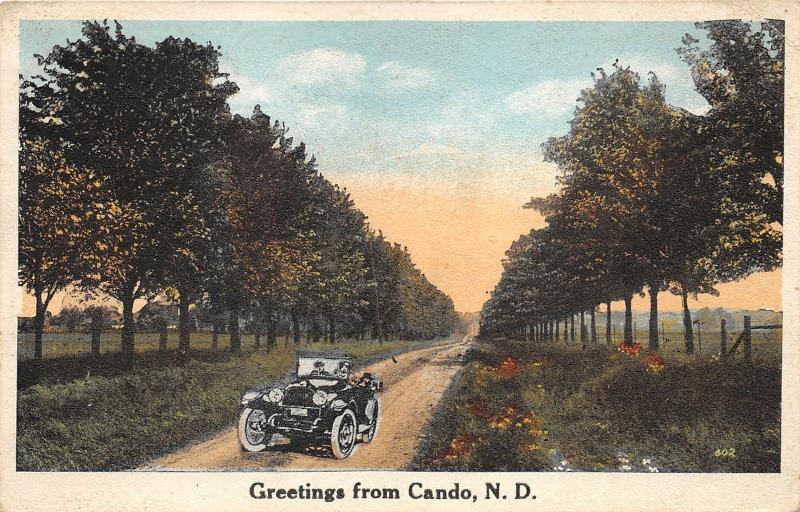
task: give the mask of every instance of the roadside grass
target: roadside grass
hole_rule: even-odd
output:
[[[139,368],[113,377],[91,376],[60,384],[35,385],[17,393],[17,471],[99,471],[132,469],[156,457],[170,452],[196,439],[234,424],[241,394],[252,387],[273,382],[291,371],[296,351],[305,348],[333,348],[350,352],[357,367],[431,342],[390,341],[382,344],[361,342],[280,346],[270,351],[249,351],[239,355],[220,353],[215,361],[192,359],[184,365],[159,368]]]
[[[559,344],[534,344],[509,341],[497,344],[483,342],[467,354],[469,362],[454,380],[437,411],[410,469],[438,471],[579,471],[710,472],[780,472],[780,428],[781,370],[774,365],[726,363],[666,356],[663,368],[648,364],[647,355],[630,356],[600,345],[585,349]]]

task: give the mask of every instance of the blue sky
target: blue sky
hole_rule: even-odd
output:
[[[608,68],[617,59],[642,74],[653,70],[667,86],[667,99],[673,104],[701,113],[708,105],[693,89],[689,71],[675,51],[687,31],[702,40],[691,22],[399,22],[163,22],[122,20],[125,33],[148,45],[172,35],[221,46],[221,71],[229,73],[242,91],[230,100],[233,112],[248,115],[256,103],[269,115],[286,123],[295,139],[304,141],[317,159],[324,175],[347,189],[375,227],[408,247],[418,265],[435,284],[452,296],[459,311],[477,311],[502,272],[501,260],[511,241],[544,222],[536,212],[521,208],[530,198],[554,191],[557,168],[541,159],[540,143],[566,132],[580,89],[592,85],[590,73],[600,66]],[[21,72],[26,76],[38,72],[33,54],[46,54],[55,45],[80,38],[80,21],[24,21],[21,25]],[[665,297],[664,308],[681,306]]]
[[[318,158],[322,171],[337,177],[368,173],[469,182],[500,175],[519,182],[526,195],[552,189],[553,169],[542,165],[538,147],[548,136],[564,134],[580,88],[591,84],[590,72],[617,59],[643,74],[654,70],[666,84],[669,102],[698,112],[707,104],[693,89],[688,69],[675,52],[684,33],[697,33],[690,22],[582,22],[252,22],[122,21],[125,31],[147,45],[172,35],[221,45],[221,66],[243,89],[230,103],[235,112],[247,114],[257,102],[267,114],[286,122],[295,138],[305,141]],[[37,71],[33,53],[46,53],[55,44],[80,37],[80,21],[23,21],[21,27],[21,69],[27,75]]]

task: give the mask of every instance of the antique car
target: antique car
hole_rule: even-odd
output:
[[[287,385],[277,385],[249,391],[242,396],[238,424],[239,439],[243,451],[252,452],[264,451],[274,446],[295,441],[316,442],[329,447],[333,456],[339,459],[347,458],[351,455],[358,441],[369,443],[374,437],[377,430],[380,407],[377,393],[382,389],[382,382],[376,375],[365,373],[357,378],[351,375],[352,360],[347,353],[340,351],[300,351],[297,356],[296,373]]]

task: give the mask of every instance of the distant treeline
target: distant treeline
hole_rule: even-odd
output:
[[[612,300],[625,302],[624,343],[633,343],[631,302],[634,294],[650,295],[649,350],[658,350],[658,293],[665,290],[682,297],[686,353],[694,352],[693,327],[687,299],[701,293],[717,294],[715,285],[779,267],[782,257],[784,98],[784,22],[769,20],[761,22],[717,21],[697,24],[709,38],[702,42],[686,34],[678,53],[691,69],[696,89],[711,107],[703,116],[666,104],[665,87],[652,72],[644,85],[636,73],[616,62],[610,75],[600,68],[593,76],[595,85],[582,91],[567,135],[549,139],[543,146],[546,160],[559,164],[559,192],[544,198],[533,198],[527,206],[544,213],[547,225],[519,238],[506,253],[503,276],[483,309],[481,330],[484,335],[520,334],[532,331],[535,339],[557,338],[563,321],[563,339],[575,336],[575,315],[580,315],[580,342],[597,341],[595,312],[602,303],[610,320]],[[610,321],[606,322],[605,340],[610,343]],[[590,326],[585,325],[585,312],[590,314]]]
[[[278,318],[289,318],[297,341],[302,327],[317,341],[324,326],[332,342],[338,333],[353,336],[428,338],[450,334],[457,320],[451,299],[429,282],[415,266],[407,250],[372,229],[345,191],[324,178],[303,143],[295,143],[284,124],[272,120],[256,105],[250,118],[231,114],[227,100],[240,89],[219,68],[219,47],[170,37],[150,48],[123,34],[122,26],[88,21],[83,23],[82,39],[54,47],[48,56],[37,56],[41,75],[20,79],[19,234],[19,281],[36,298],[36,358],[41,358],[41,333],[47,307],[55,294],[69,286],[117,299],[122,305],[122,351],[124,363],[131,364],[134,351],[134,300],[168,298],[178,303],[181,353],[189,354],[189,309],[191,304],[228,323],[232,351],[240,350],[239,317],[243,313],[263,324],[269,344],[274,342]]]

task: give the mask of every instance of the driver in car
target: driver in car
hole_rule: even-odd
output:
[[[313,363],[314,367],[310,374],[312,376],[318,376],[329,375],[324,369],[325,365],[324,361],[318,360]]]
[[[347,378],[349,374],[350,365],[350,361],[340,361],[337,368],[335,372],[336,376],[343,379]]]

